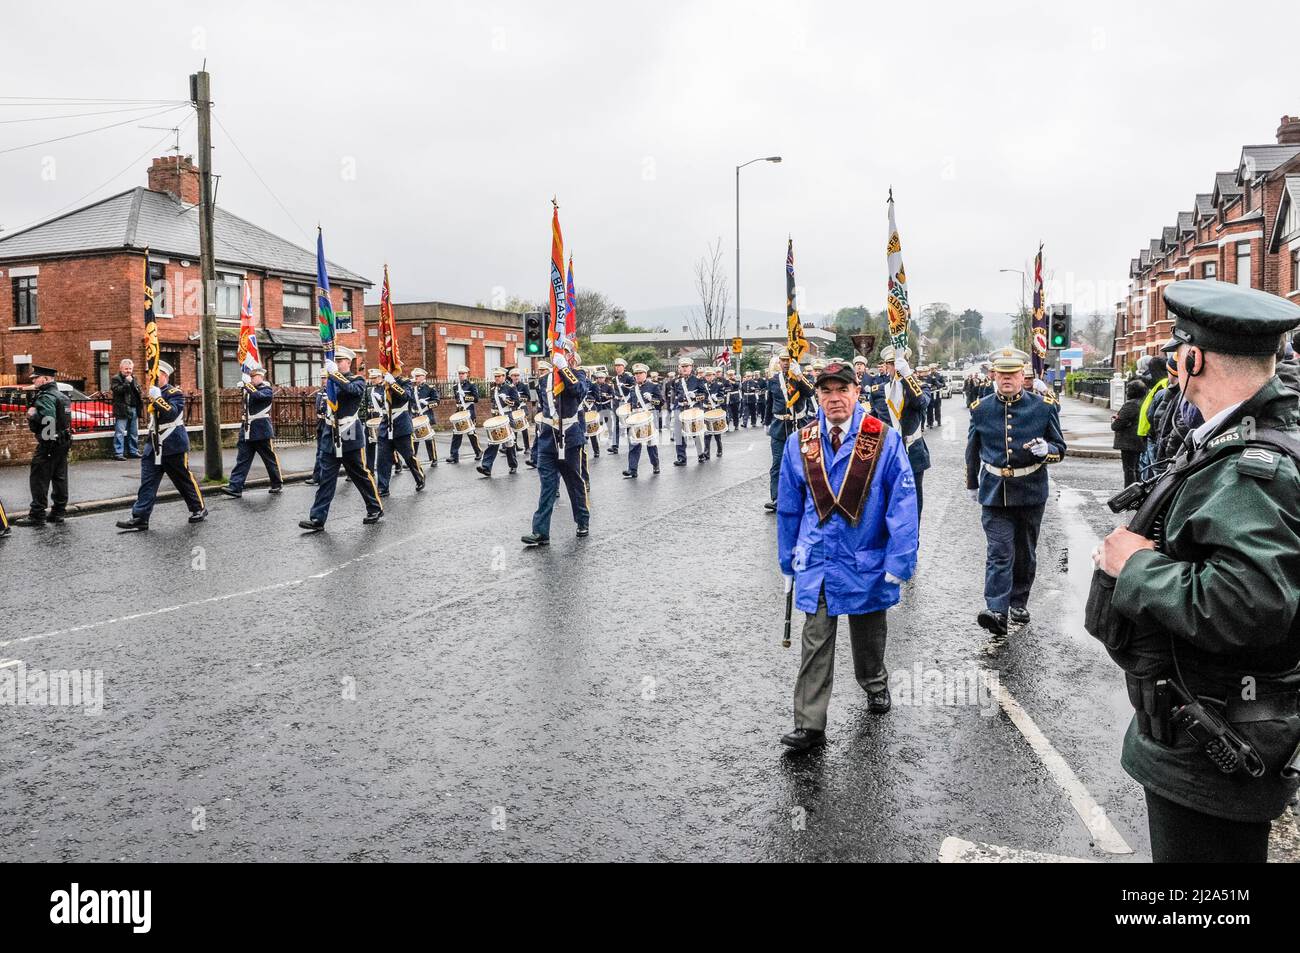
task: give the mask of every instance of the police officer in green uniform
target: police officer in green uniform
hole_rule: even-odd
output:
[[[28,413],[28,427],[36,437],[37,445],[30,467],[29,479],[32,501],[28,514],[14,521],[14,525],[40,527],[48,523],[63,523],[68,499],[68,457],[72,439],[70,401],[57,389],[57,371],[52,367],[33,365],[32,372],[37,395]]]
[[[1177,324],[1165,351],[1176,353],[1186,397],[1205,416],[1164,476],[1130,488],[1111,502],[1112,509],[1139,507],[1129,526],[1114,530],[1094,552],[1095,574],[1085,622],[1123,668],[1136,713],[1124,739],[1122,767],[1145,788],[1153,858],[1157,862],[1266,861],[1270,822],[1281,815],[1300,784],[1300,492],[1298,398],[1274,373],[1281,334],[1300,324],[1300,308],[1276,296],[1216,281],[1186,280],[1168,285],[1163,297]]]

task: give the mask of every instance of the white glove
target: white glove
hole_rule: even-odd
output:
[[[1036,456],[1043,459],[1050,451],[1050,446],[1045,439],[1040,437],[1029,443],[1028,449]]]
[[[903,377],[909,376],[912,372],[912,368],[906,359],[898,356],[895,360],[895,368],[898,376]]]
[[[569,368],[568,360],[565,354],[558,352],[553,355],[551,363],[553,368],[557,370],[565,370]]]
[[[27,409],[27,416],[30,418],[34,418],[36,414],[36,409],[34,406]]]
[[[972,502],[977,503],[979,502],[979,489],[968,489],[967,492],[969,498]]]
[[[251,376],[247,373],[241,373],[241,382],[246,385],[251,384]]]
[[[1041,378],[1035,378],[1033,382],[1033,389],[1036,393],[1043,394],[1047,393],[1049,389],[1046,383]]]
[[[797,362],[792,362],[790,366],[790,371],[791,375],[797,378],[802,378],[804,373],[802,366]]]
[[[889,585],[901,586],[905,581],[893,575],[892,573],[886,572],[885,575],[885,580]]]
[[[383,379],[386,383],[391,385],[396,383],[395,377],[390,373],[386,373]]]
[[[148,395],[151,399],[159,399],[162,394],[161,389],[156,385],[149,388]]]
[[[784,592],[789,594],[792,590],[794,585],[795,579],[794,575],[783,575],[784,585]]]
[[[327,373],[331,375],[334,375],[338,373],[338,366],[336,362],[332,360],[326,360],[324,363],[324,367]]]

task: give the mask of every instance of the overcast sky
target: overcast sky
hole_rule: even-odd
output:
[[[6,9],[0,85],[8,97],[187,98],[187,76],[207,59],[220,126],[213,131],[220,205],[301,244],[310,244],[319,220],[330,258],[378,282],[388,261],[396,300],[491,301],[495,292],[543,298],[547,290],[551,196],[556,194],[579,285],[597,288],[629,310],[692,303],[692,264],[719,235],[734,272],[736,165],[757,156],[782,155],[782,165],[755,164],[742,172],[742,305],[783,312],[785,244],[792,234],[806,313],[859,304],[884,306],[886,191],[893,187],[914,308],[931,301],[1009,312],[1020,303],[1020,278],[999,268],[1023,268],[1043,239],[1048,267],[1078,310],[1111,305],[1122,293],[1130,258],[1238,159],[1241,144],[1273,141],[1280,115],[1300,113],[1295,51],[1300,5],[1265,1],[1234,9],[1221,3],[709,3],[367,3],[21,4]],[[136,128],[188,117],[181,150],[196,149],[191,109],[62,142],[0,155],[0,224],[10,231],[92,194],[87,202],[144,182],[148,147],[165,133]],[[113,115],[0,125],[0,150],[123,119]],[[87,110],[2,106],[4,120]]]

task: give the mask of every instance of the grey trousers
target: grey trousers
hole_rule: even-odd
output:
[[[802,634],[801,664],[794,691],[794,727],[825,731],[833,680],[835,647],[838,617],[829,617],[824,588],[819,595],[817,613],[806,616]],[[882,610],[848,617],[855,674],[860,687],[869,692],[887,690],[888,676],[884,663],[887,631],[886,612]]]

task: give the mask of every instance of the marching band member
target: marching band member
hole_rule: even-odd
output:
[[[141,457],[141,484],[129,519],[117,521],[116,526],[124,530],[143,531],[149,529],[149,519],[155,504],[157,492],[164,474],[168,476],[188,506],[190,523],[202,522],[208,514],[195,477],[188,468],[189,439],[184,422],[185,397],[181,388],[169,385],[169,378],[174,369],[166,361],[159,361],[157,383],[149,389],[148,395],[155,423],[143,446]]]
[[[904,348],[903,355],[897,355],[893,346],[887,346],[881,350],[881,363],[891,379],[886,391],[886,401],[891,424],[903,436],[914,475],[917,517],[919,521],[923,506],[923,474],[930,466],[929,452],[921,431],[929,399],[908,362],[911,355],[910,348]]]
[[[598,412],[602,424],[606,426],[607,431],[617,429],[617,425],[611,423],[610,418],[614,415],[611,406],[613,398],[613,390],[608,381],[608,375],[603,369],[599,369],[594,372],[587,394],[587,403],[589,408]],[[597,436],[592,436],[590,440],[593,457],[599,457],[601,453]]]
[[[747,429],[758,426],[759,400],[764,388],[762,382],[758,379],[757,372],[750,371],[744,373],[741,388],[743,403],[742,425]]]
[[[527,383],[523,379],[519,367],[509,368],[508,378],[510,386],[514,391],[517,399],[517,407],[524,410],[529,419],[529,427],[515,434],[515,446],[516,452],[530,452],[529,428],[533,426],[532,421],[531,400]],[[519,447],[519,441],[522,436],[523,446]]]
[[[504,368],[496,368],[493,372],[493,382],[490,386],[490,399],[494,415],[508,417],[511,410],[515,409],[521,402],[515,389],[506,382],[506,372]],[[491,443],[485,449],[482,462],[476,469],[482,475],[490,478],[493,464],[501,449],[505,452],[510,474],[516,474],[518,465],[517,454],[513,441],[503,445]]]
[[[643,411],[651,411],[652,417],[663,407],[663,398],[659,385],[648,380],[648,365],[638,363],[633,366],[633,383],[629,392],[629,402],[632,412]],[[622,472],[625,478],[636,479],[643,444],[636,442],[632,442],[628,452],[628,469]],[[652,435],[651,440],[646,442],[649,459],[652,465],[654,474],[659,474],[660,467],[656,436]]]
[[[365,452],[367,468],[372,474],[377,472],[379,429],[383,426],[382,422],[387,416],[386,390],[383,384],[383,373],[378,367],[372,367],[367,370],[365,403],[366,409],[365,421],[379,421],[378,427],[366,426],[366,447]]]
[[[476,421],[476,402],[479,398],[479,393],[475,384],[468,379],[469,371],[468,367],[461,365],[457,371],[457,378],[453,385],[452,396],[456,403],[458,411],[468,411],[471,421]],[[449,462],[455,464],[459,462],[459,455],[463,434],[454,433],[451,440]],[[467,436],[474,453],[475,461],[481,460],[482,452],[476,431],[471,429]]]
[[[416,416],[426,415],[432,429],[436,424],[435,408],[442,398],[436,387],[427,382],[427,372],[422,368],[415,368],[412,372],[412,388]],[[430,467],[436,467],[438,462],[435,438],[431,438],[424,441]]]
[[[613,390],[613,402],[610,426],[612,436],[609,451],[614,454],[618,454],[620,442],[620,421],[617,415],[617,408],[628,401],[629,392],[634,382],[634,374],[627,372],[627,361],[621,357],[616,357],[613,363],[614,373],[610,382]]]
[[[237,458],[227,486],[220,488],[224,494],[237,499],[241,496],[255,454],[262,459],[271,482],[269,492],[276,495],[282,491],[281,469],[273,443],[274,427],[271,418],[274,390],[265,380],[265,369],[257,364],[241,375],[241,393],[243,400],[243,419],[237,445]]]
[[[770,501],[764,505],[767,511],[775,513],[783,454],[788,437],[798,429],[798,420],[804,416],[811,401],[813,389],[805,378],[798,362],[792,362],[788,349],[781,348],[769,368],[771,375],[765,394],[765,420],[769,421],[768,432],[771,447],[770,486]]]
[[[323,454],[333,450],[328,419],[328,404],[326,386],[329,374],[322,369],[320,376],[320,387],[313,395],[316,414],[316,454],[311,477],[304,481],[305,485],[318,485],[321,479]]]
[[[337,405],[329,435],[330,451],[323,459],[322,477],[308,518],[299,522],[301,528],[315,532],[323,530],[335,494],[340,465],[361,495],[366,507],[363,524],[372,525],[382,517],[383,509],[374,480],[365,463],[366,429],[361,416],[366,410],[367,385],[364,379],[350,372],[355,353],[350,349],[336,345],[335,360],[326,362],[325,369],[334,383]]]
[[[871,417],[858,401],[856,378],[849,366],[834,360],[816,379],[822,399],[815,420],[788,439],[783,451],[778,504],[778,558],[795,606],[806,614],[801,643],[801,660],[794,692],[794,730],[781,738],[782,743],[799,752],[824,743],[834,668],[834,653],[838,616],[848,615],[855,677],[868,696],[868,711],[880,715],[891,707],[886,666],[887,609],[900,601],[900,585],[914,575],[917,553],[917,520],[911,470],[899,433]]]
[[[532,520],[532,532],[520,538],[527,546],[543,546],[549,543],[551,517],[559,491],[559,481],[563,478],[579,538],[588,536],[590,514],[586,482],[581,475],[585,453],[584,432],[579,412],[585,396],[586,383],[570,368],[564,352],[556,352],[552,358],[553,366],[538,362],[549,371],[538,379],[538,392],[543,420],[536,441],[539,475],[541,479],[539,503]],[[554,394],[558,382],[560,394]]]
[[[718,379],[718,373],[715,367],[710,366],[704,369],[707,409],[716,409],[723,406],[727,394],[723,382]],[[718,457],[722,456],[722,447],[721,434],[710,434],[706,432],[704,440],[705,451],[704,456],[705,461],[711,459],[711,440],[716,440]]]
[[[656,428],[660,433],[664,428],[665,419],[668,415],[666,407],[662,405],[655,415],[656,423]],[[650,382],[659,386],[662,393],[666,394],[668,389],[668,384],[660,381],[660,375],[658,371],[652,371],[650,377]],[[668,382],[671,383],[672,372],[668,376]]]
[[[408,381],[396,378],[392,373],[385,373],[382,378],[389,415],[381,420],[379,429],[377,489],[380,497],[387,497],[395,457],[405,462],[415,479],[417,492],[423,491],[426,484],[423,471],[415,454],[412,442],[413,427],[410,412],[413,401],[413,395]]]
[[[724,401],[730,426],[733,431],[738,431],[741,426],[742,407],[741,396],[741,383],[737,380],[736,371],[728,366],[722,382]]]
[[[706,397],[705,385],[694,373],[693,360],[688,357],[681,357],[678,363],[678,376],[670,382],[668,390],[668,400],[672,415],[673,430],[672,437],[676,445],[676,456],[674,466],[686,466],[686,437],[681,422],[681,415],[684,410],[690,409],[705,401]],[[704,448],[699,434],[693,436],[697,454],[697,461],[702,464],[705,459]]]

